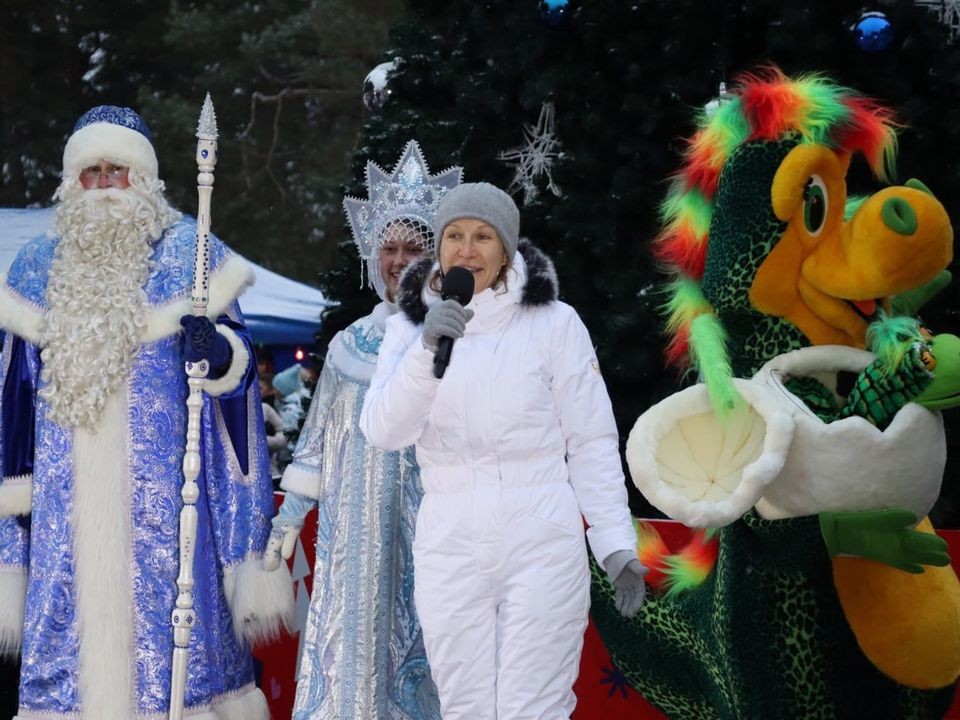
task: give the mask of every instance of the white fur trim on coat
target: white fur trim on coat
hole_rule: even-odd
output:
[[[101,159],[134,168],[153,178],[158,177],[158,163],[154,149],[149,140],[141,133],[133,129],[107,122],[96,122],[85,126],[71,135],[64,149],[63,160],[63,177],[78,176],[81,170],[96,163]]]
[[[213,320],[226,311],[234,301],[250,286],[254,283],[254,273],[251,264],[241,257],[233,255],[210,277],[210,295],[206,315]],[[190,314],[192,307],[189,296],[160,306],[152,307],[149,312],[147,325],[142,342],[152,342],[181,331],[180,318],[184,315]]]
[[[73,498],[69,524],[73,532],[74,583],[76,597],[76,618],[79,647],[78,689],[82,706],[97,709],[97,720],[128,720],[132,715],[131,700],[134,696],[133,668],[134,638],[130,572],[131,562],[130,504],[128,481],[128,402],[125,385],[107,397],[101,419],[94,429],[77,428],[74,432],[73,457],[74,461]]]
[[[234,630],[238,639],[245,640],[252,645],[269,641],[277,637],[282,629],[289,631],[293,626],[294,612],[293,582],[287,564],[282,562],[277,570],[269,571],[263,569],[261,555],[250,555],[241,563],[227,569],[224,575],[225,594],[232,613]]]
[[[208,380],[204,383],[204,390],[208,395],[216,397],[231,391],[237,387],[245,375],[250,361],[249,353],[244,343],[231,328],[217,323],[216,330],[228,341],[232,353],[230,365],[222,377]]]
[[[705,384],[699,384],[672,395],[651,408],[638,419],[627,441],[626,457],[634,483],[648,501],[671,518],[697,528],[722,527],[738,519],[760,499],[768,486],[776,480],[787,458],[794,432],[794,422],[789,412],[778,407],[772,393],[757,383],[735,378],[733,383],[746,404],[721,420],[714,415]]]
[[[43,317],[41,309],[29,303],[15,293],[10,290],[6,283],[6,274],[1,274],[0,279],[0,328],[20,337],[36,345],[40,338],[40,329]]]
[[[25,600],[27,585],[27,574],[25,569],[17,568],[0,568],[0,656],[15,657],[19,653],[21,644],[24,619]]]
[[[32,498],[33,480],[32,474],[6,478],[0,486],[0,518],[18,515],[30,515],[32,508]]]

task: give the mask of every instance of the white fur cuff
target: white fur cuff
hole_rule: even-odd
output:
[[[239,565],[226,569],[224,580],[225,591],[232,615],[235,634],[241,640],[245,640],[252,645],[270,641],[280,634],[281,629],[289,630],[293,627],[294,615],[293,581],[286,563],[281,563],[277,570],[269,571],[263,569],[261,556],[252,554]]]
[[[210,294],[206,313],[208,317],[215,321],[217,317],[228,310],[233,302],[254,282],[254,273],[251,264],[241,257],[234,255],[228,258],[219,269],[210,274]],[[190,314],[192,306],[189,296],[160,306],[152,307],[148,314],[147,325],[142,338],[143,342],[153,342],[162,338],[181,332],[180,319],[183,315]]]
[[[30,515],[32,507],[32,475],[24,475],[11,478],[5,478],[0,486],[0,518],[18,515]]]
[[[27,585],[27,571],[17,568],[0,568],[0,656],[15,657],[19,653],[21,644],[24,619],[25,600]]]
[[[224,375],[220,378],[208,380],[204,383],[204,390],[208,395],[216,397],[234,390],[242,380],[247,370],[250,359],[249,353],[244,343],[231,328],[217,323],[216,329],[229,343],[232,355],[230,364]]]
[[[296,493],[314,500],[319,500],[321,477],[319,469],[306,466],[298,466],[295,461],[285,467],[280,485],[284,491]]]
[[[1,274],[0,279],[0,328],[20,337],[34,344],[39,344],[42,315],[40,309],[26,301],[8,287],[6,283],[6,274]]]

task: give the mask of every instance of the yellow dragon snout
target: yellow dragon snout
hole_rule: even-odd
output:
[[[945,208],[921,182],[912,179],[904,185],[885,188],[863,201],[849,220],[844,217],[847,200],[846,177],[850,156],[820,145],[802,144],[793,149],[780,164],[771,187],[771,201],[775,215],[787,224],[785,230],[756,273],[750,291],[751,304],[760,312],[787,319],[814,344],[843,344],[863,348],[867,326],[879,306],[889,297],[926,284],[949,264],[953,255],[953,231]]]
[[[897,294],[914,288],[928,281],[950,263],[953,253],[953,234],[948,215],[942,204],[926,190],[908,185],[889,187],[868,198],[860,207],[849,222],[843,224],[840,232],[822,240],[803,264],[803,276],[821,291],[838,298],[850,300],[870,300]]]

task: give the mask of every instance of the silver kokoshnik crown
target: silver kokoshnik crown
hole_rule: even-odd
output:
[[[404,239],[412,239],[423,246],[427,253],[433,253],[434,237],[431,227],[438,207],[444,196],[461,182],[463,168],[456,166],[432,176],[419,145],[411,139],[406,145],[391,175],[372,161],[367,161],[366,174],[367,200],[347,196],[342,203],[361,257],[367,264],[369,280],[383,298],[383,284],[379,269],[379,252],[385,240],[385,231],[395,224],[408,231]]]

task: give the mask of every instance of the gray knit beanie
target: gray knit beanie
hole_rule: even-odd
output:
[[[519,211],[511,196],[490,183],[481,182],[461,184],[449,192],[440,203],[434,221],[434,230],[436,237],[436,246],[438,254],[444,228],[457,219],[474,218],[486,222],[496,230],[502,242],[508,258],[512,260],[517,250],[519,233]]]

